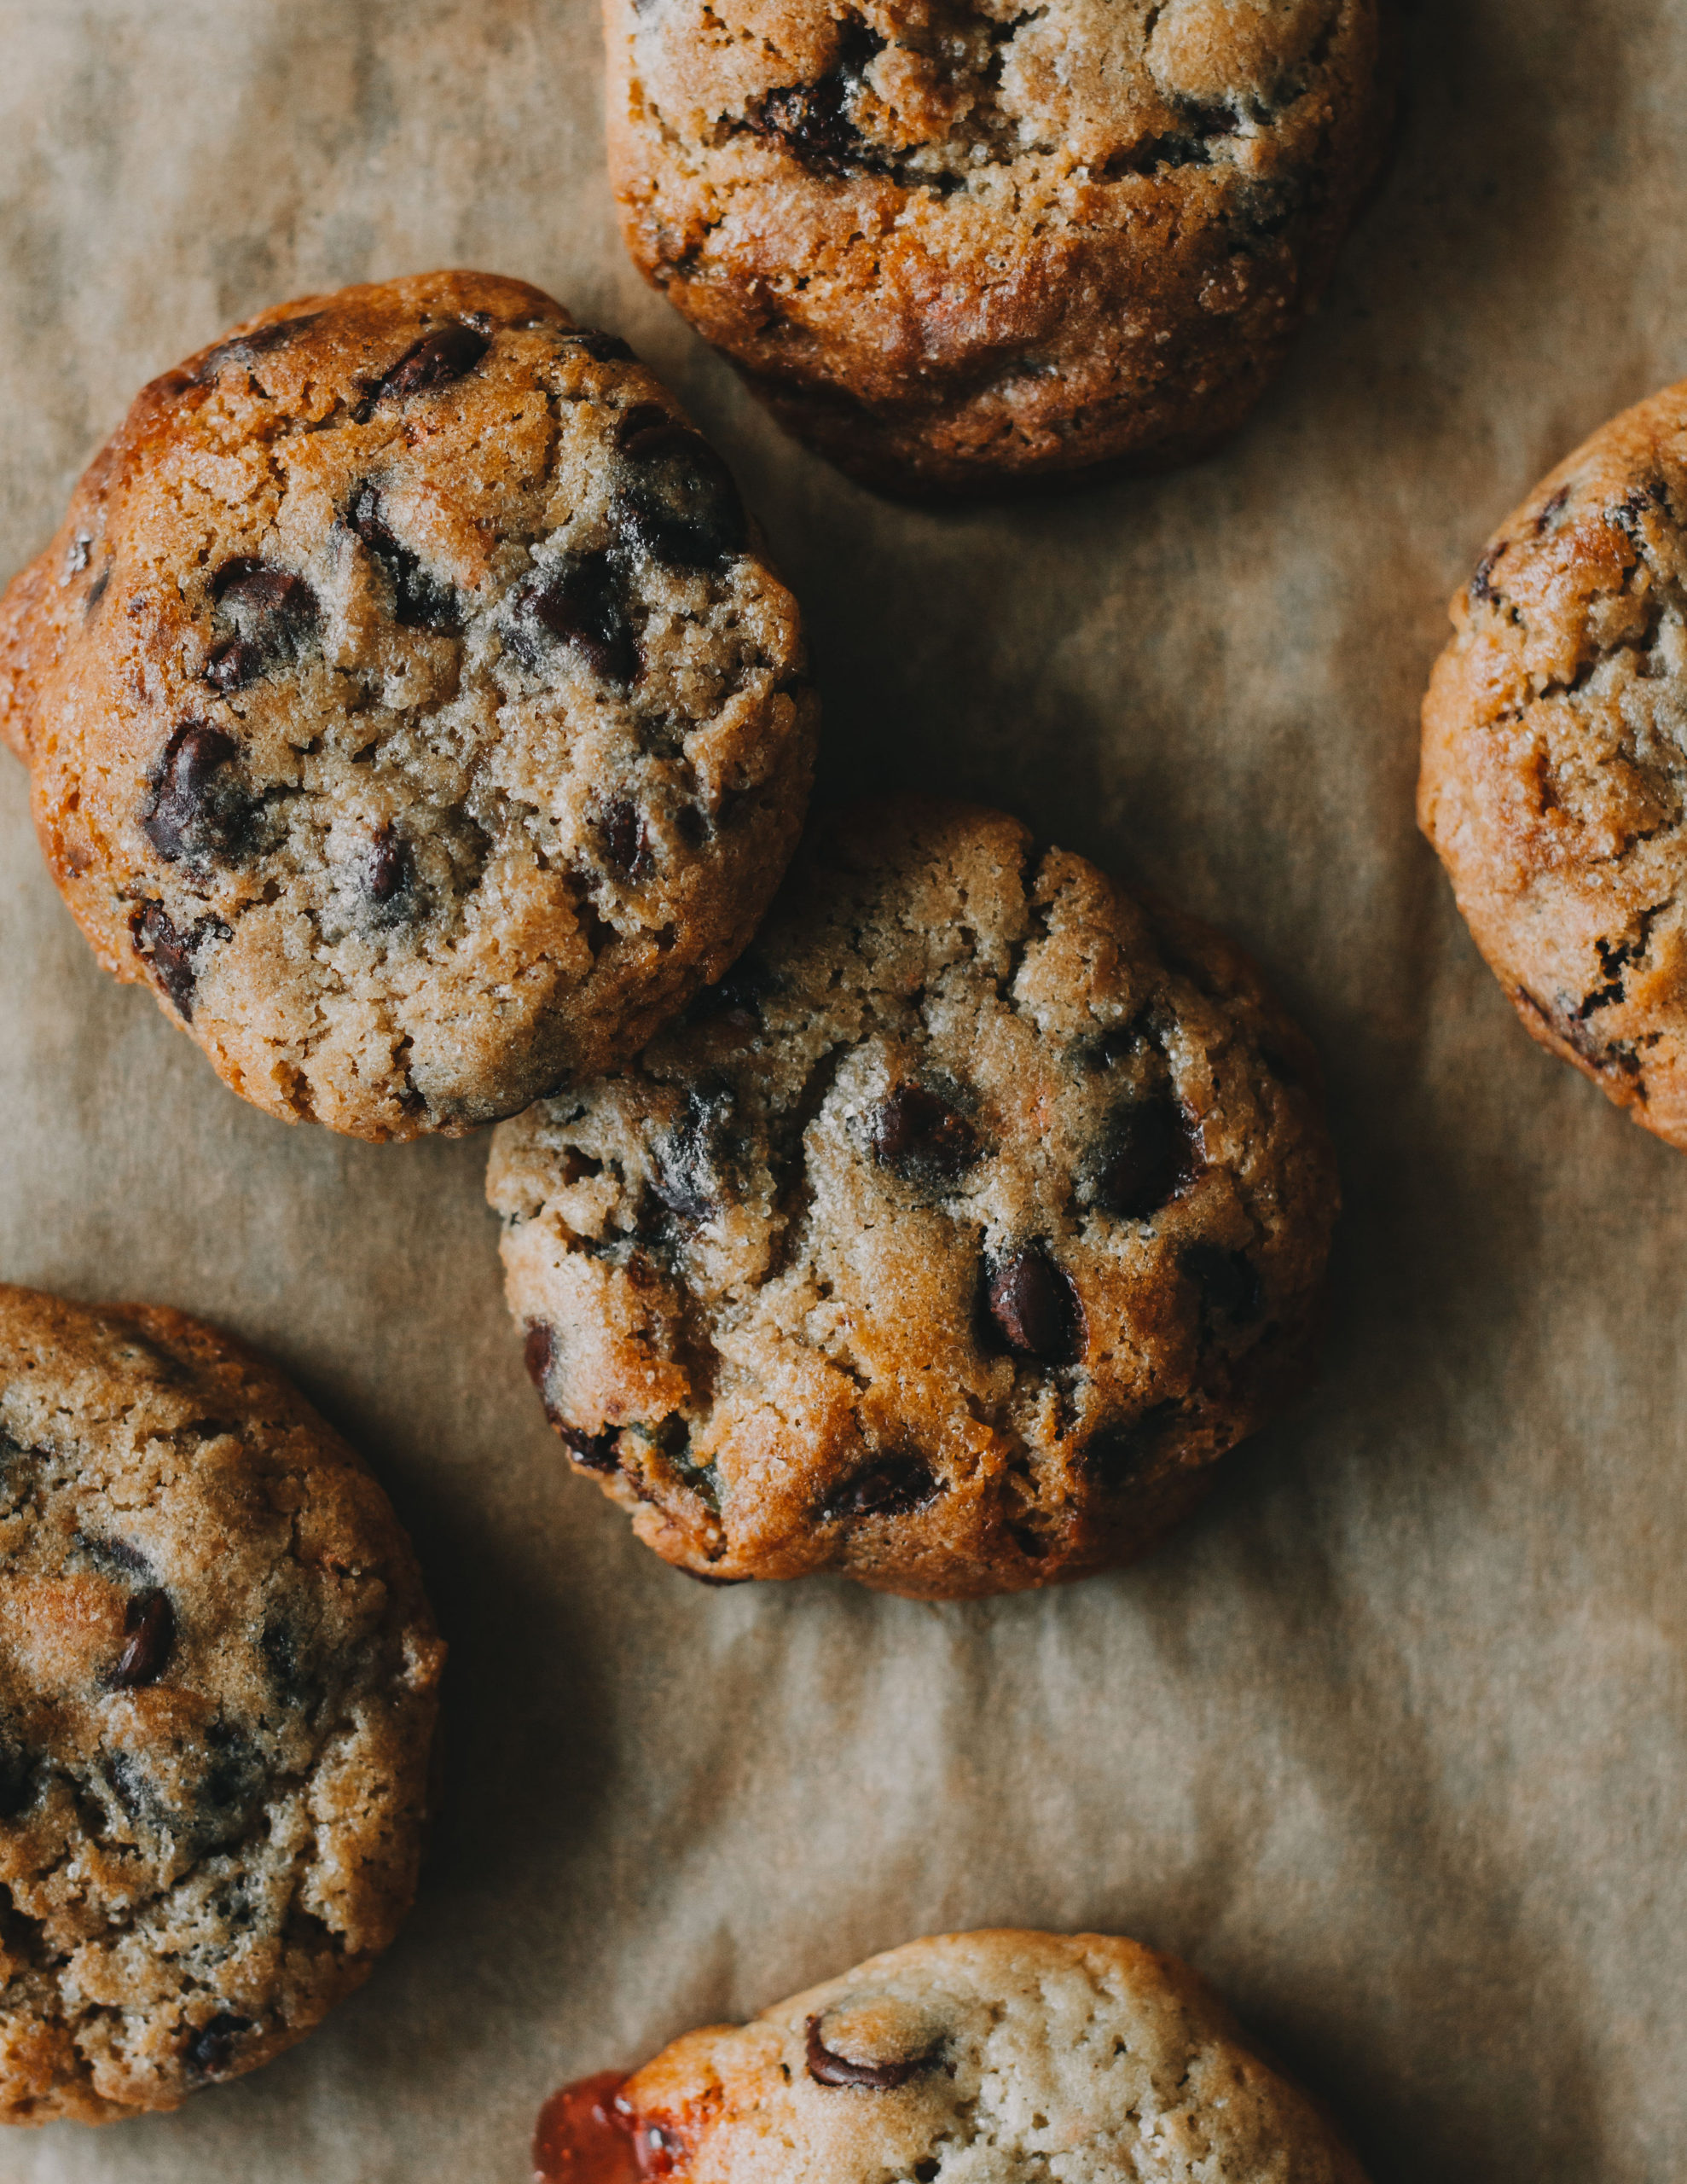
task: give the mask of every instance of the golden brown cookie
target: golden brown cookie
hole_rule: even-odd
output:
[[[622,1059],[742,948],[777,883],[799,830],[811,770],[815,718],[796,602],[770,571],[725,466],[618,339],[587,331],[534,288],[478,274],[446,273],[303,299],[266,313],[148,386],[81,484],[59,536],[0,602],[0,728],[32,768],[34,818],[53,876],[107,969],[151,986],[233,1088],[270,1112],[378,1140],[465,1131]]]
[[[1210,931],[1129,894],[1077,856],[1036,851],[1017,821],[970,807],[907,800],[864,808],[817,829],[751,953],[625,1069],[537,1106],[494,1136],[488,1194],[503,1217],[507,1293],[548,1412],[578,1467],[595,1475],[658,1554],[715,1581],[838,1571],[885,1589],[940,1598],[1046,1585],[1129,1559],[1199,1496],[1215,1460],[1272,1414],[1307,1378],[1337,1193],[1313,1055],[1242,956]]]
[[[536,2164],[543,2183],[616,2175],[614,2125],[631,2141],[618,2173],[689,2184],[1023,2184],[1052,2176],[1071,2184],[1153,2178],[1155,2184],[1365,2184],[1359,2164],[1324,2111],[1265,2059],[1214,1993],[1186,1966],[1122,1938],[987,1930],[922,1939],[880,1955],[741,2024],[716,2026],[680,2038],[577,2123],[554,2103],[536,2142]]]
[[[293,2044],[366,1978],[409,1908],[415,1888],[442,1656],[410,1546],[380,1487],[352,1452],[274,1369],[215,1330],[161,1307],[84,1307],[35,1292],[0,1287],[0,2123],[100,2122],[176,2106],[199,2088],[251,2070]]]
[[[1385,148],[1392,84],[1377,0],[606,0],[610,160],[627,244],[638,266],[745,374],[785,426],[864,480],[903,493],[975,492],[1064,479],[1104,462],[1159,468],[1201,453],[1240,423],[1280,365],[1295,331],[1326,284],[1340,243]]]
[[[1474,937],[1532,1036],[1591,1077],[1646,1129],[1687,1150],[1687,382],[1645,401],[1605,426],[1547,478],[1493,537],[1451,610],[1456,634],[1437,663],[1424,706],[1419,822],[1443,861]]]

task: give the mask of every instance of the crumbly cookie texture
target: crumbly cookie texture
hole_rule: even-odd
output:
[[[714,2027],[681,2038],[628,2082],[620,2100],[635,2126],[641,2172],[693,2184],[883,2184],[909,2178],[928,2184],[1104,2184],[1140,2176],[1162,2184],[1365,2184],[1359,2166],[1322,2111],[1261,2057],[1218,1999],[1186,1966],[1124,1939],[988,1930],[915,1941],[768,2010],[746,2025]]]
[[[1424,706],[1419,822],[1447,868],[1471,932],[1533,1037],[1588,1075],[1649,1130],[1687,1150],[1687,381],[1618,416],[1553,472],[1490,541],[1470,583],[1451,606],[1456,634],[1436,665]]]
[[[866,481],[910,494],[967,492],[1055,479],[1106,461],[1158,468],[1198,454],[1238,425],[1278,368],[1295,329],[1321,293],[1388,136],[1392,73],[1374,0],[606,0],[610,158],[627,247],[641,270],[747,376],[786,427]]]
[[[1213,1462],[1304,1380],[1337,1194],[1310,1049],[1238,953],[1209,931],[1133,897],[1075,855],[1035,852],[1026,829],[1000,814],[912,799],[861,809],[817,830],[751,952],[631,1067],[532,1110],[495,1134],[488,1194],[503,1219],[507,1294],[548,1413],[577,1467],[596,1476],[658,1554],[716,1582],[836,1570],[884,1589],[935,1597],[994,1594],[1078,1577],[1135,1554],[1198,1496]]]
[[[32,769],[35,822],[55,880],[107,968],[150,985],[233,1088],[270,1113],[376,1140],[461,1133],[622,1059],[743,947],[790,857],[808,794],[816,718],[796,602],[769,569],[725,466],[619,339],[580,328],[552,299],[518,282],[451,272],[301,299],[262,315],[148,386],[80,485],[60,535],[0,601],[0,729]]]
[[[159,1307],[87,1308],[32,1291],[0,1287],[0,2123],[101,2122],[176,2106],[198,2088],[250,2070],[294,2043],[367,1975],[411,1902],[416,1881],[442,1648],[409,1543],[380,1489],[355,1455],[271,1368],[212,1328]]]

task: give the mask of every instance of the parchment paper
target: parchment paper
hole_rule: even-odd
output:
[[[4,2184],[521,2184],[536,2106],[559,2078],[638,2059],[691,2024],[743,2013],[919,1931],[999,1921],[1122,1930],[1191,1957],[1346,2117],[1379,2180],[1639,2184],[1687,2166],[1687,1754],[1682,1305],[1687,1166],[1529,1044],[1470,944],[1412,820],[1416,707],[1453,585],[1532,480],[1608,414],[1687,369],[1687,12],[1662,0],[1429,0],[1412,19],[1409,104],[1399,158],[1285,380],[1239,444],[1190,473],[1006,511],[919,514],[870,498],[790,445],[621,258],[600,166],[596,10],[577,0],[0,0],[0,568],[9,573],[50,533],[73,478],[141,382],[250,311],[301,291],[455,262],[523,275],[627,336],[684,395],[739,469],[812,619],[826,705],[826,793],[906,782],[973,793],[1223,924],[1264,959],[1326,1056],[1347,1191],[1329,1368],[1312,1404],[1241,1457],[1209,1507],[1145,1568],[1047,1596],[938,1610],[829,1583],[710,1594],[654,1561],[589,1484],[565,1477],[505,1321],[480,1141],[380,1150],[274,1124],[229,1095],[145,994],[101,976],[39,867],[20,770],[0,758],[0,1275],[90,1298],[150,1298],[217,1318],[272,1352],[372,1457],[415,1532],[450,1641],[449,1796],[417,1913],[369,1987],[287,2059],[167,2118],[0,2138]]]

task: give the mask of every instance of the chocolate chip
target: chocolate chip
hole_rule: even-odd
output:
[[[226,1815],[247,1807],[264,1779],[264,1763],[252,1740],[223,1720],[213,1720],[203,1732],[207,1763],[199,1786],[199,1798],[212,1815]]]
[[[148,1775],[128,1754],[119,1752],[112,1754],[104,1764],[104,1775],[120,1806],[131,1819],[140,1819],[156,1809],[156,1801]]]
[[[320,607],[316,594],[304,579],[292,572],[243,555],[223,564],[212,581],[212,593],[220,613],[234,621],[239,634],[214,648],[207,660],[205,678],[226,694],[242,688],[284,659],[293,658],[320,623]]]
[[[548,1420],[583,1468],[607,1474],[617,1470],[616,1433],[612,1431],[593,1436],[565,1422],[553,1403],[549,1383],[555,1361],[554,1331],[543,1321],[527,1322],[523,1356],[527,1371],[541,1397]]]
[[[1101,1149],[1091,1189],[1092,1200],[1102,1211],[1125,1219],[1145,1219],[1188,1188],[1198,1170],[1197,1156],[1181,1104],[1168,1095],[1127,1102],[1113,1111]]]
[[[264,1623],[259,1637],[259,1647],[277,1693],[292,1705],[304,1702],[308,1695],[307,1683],[300,1670],[299,1636],[290,1619],[278,1612],[271,1613]]]
[[[623,572],[606,553],[571,558],[542,576],[517,596],[512,650],[530,668],[537,665],[541,648],[536,640],[548,639],[579,653],[600,678],[627,688],[638,678],[640,661]]]
[[[731,1093],[689,1093],[683,1117],[663,1142],[652,1190],[659,1201],[686,1224],[699,1227],[720,1210],[725,1192],[723,1171],[730,1164],[724,1133],[733,1107]]]
[[[32,1802],[34,1762],[20,1744],[9,1731],[0,1731],[0,1821],[15,1819]]]
[[[654,867],[656,859],[646,822],[639,809],[630,801],[617,799],[606,804],[602,810],[598,828],[606,863],[630,884],[638,884]]]
[[[436,390],[467,375],[479,364],[492,346],[489,335],[473,327],[459,322],[419,339],[371,391],[369,409],[387,398],[401,401]]]
[[[378,906],[386,907],[407,887],[410,878],[410,859],[408,845],[390,821],[377,828],[370,841],[363,868],[363,885],[368,897]]]
[[[168,1663],[175,1642],[176,1629],[174,1611],[167,1593],[153,1588],[133,1596],[128,1603],[124,1624],[127,1641],[109,1680],[113,1688],[137,1689],[157,1681]]]
[[[569,346],[577,346],[594,360],[602,363],[635,360],[634,352],[624,340],[610,333],[594,329],[578,329],[564,332],[559,338]]]
[[[815,2082],[828,2088],[861,2087],[876,2090],[896,2090],[936,2062],[936,2048],[915,2057],[873,2065],[855,2062],[826,2046],[821,2036],[822,2015],[815,2014],[806,2021],[807,2070]]]
[[[714,985],[703,989],[695,997],[681,1019],[689,1025],[719,1021],[733,1031],[749,1034],[760,1028],[762,1020],[761,1002],[766,995],[776,990],[779,980],[756,950],[748,950]]]
[[[884,161],[872,151],[849,117],[848,105],[861,86],[861,72],[884,48],[884,39],[858,22],[846,26],[833,67],[813,84],[783,87],[768,94],[748,125],[756,133],[780,141],[809,171],[838,177],[859,171],[884,171]]]
[[[126,1542],[118,1539],[95,1537],[78,1532],[77,1543],[101,1571],[120,1578],[150,1577],[153,1574],[151,1563],[142,1553]]]
[[[233,2065],[235,2045],[242,2035],[252,2029],[254,2020],[232,2013],[218,2012],[193,2035],[184,2049],[188,2064],[194,2074],[209,2078],[226,2075]]]
[[[621,445],[632,473],[613,498],[612,518],[620,534],[658,562],[675,567],[699,570],[716,566],[744,551],[748,539],[747,523],[735,484],[722,458],[699,436],[664,415],[631,433]]]
[[[232,361],[247,364],[253,358],[283,346],[321,318],[322,313],[311,313],[275,322],[217,345],[207,352],[194,375],[194,383],[207,386],[215,381],[224,366]]]
[[[1015,1249],[988,1269],[986,1294],[990,1318],[1010,1350],[1049,1366],[1075,1363],[1081,1350],[1082,1316],[1076,1291],[1069,1275],[1051,1258],[1042,1244],[1032,1244]]]
[[[138,907],[130,916],[131,941],[136,952],[146,961],[184,1022],[192,1021],[196,978],[193,956],[194,936],[178,932],[159,903],[148,902]]]
[[[1264,1289],[1258,1272],[1244,1254],[1205,1241],[1186,1245],[1178,1256],[1180,1270],[1197,1287],[1204,1309],[1241,1326],[1258,1319],[1264,1308]]]
[[[527,1323],[524,1348],[524,1362],[530,1377],[542,1396],[546,1393],[549,1377],[554,1361],[554,1336],[553,1329],[544,1322],[530,1321]]]
[[[1497,603],[1499,595],[1493,587],[1491,579],[1497,563],[1506,549],[1507,542],[1502,541],[1486,551],[1479,561],[1470,586],[1471,597],[1479,603]]]
[[[231,736],[207,723],[188,721],[176,728],[150,777],[151,793],[141,814],[141,829],[162,860],[172,863],[185,857],[212,856],[237,849],[250,822],[250,804],[235,783],[217,779],[218,772],[237,757],[240,746]]]
[[[346,516],[347,524],[392,582],[395,597],[394,618],[401,626],[426,628],[442,634],[458,634],[461,627],[461,607],[454,587],[438,580],[422,568],[419,555],[400,543],[383,519],[379,492],[374,485],[365,483],[355,487]]]
[[[880,1105],[873,1121],[872,1144],[877,1159],[899,1171],[946,1182],[955,1181],[980,1158],[980,1148],[973,1130],[946,1100],[923,1086],[910,1083],[896,1086]]]
[[[820,1511],[824,1521],[849,1521],[906,1514],[931,1501],[940,1490],[940,1483],[922,1457],[892,1452],[855,1472]]]
[[[595,1436],[560,1422],[547,1408],[557,1433],[581,1467],[595,1473],[613,1473],[618,1467],[616,1432],[610,1431]]]
[[[1125,1487],[1150,1466],[1161,1451],[1180,1410],[1175,1401],[1162,1401],[1122,1424],[1104,1427],[1092,1438],[1082,1453],[1083,1471],[1105,1491],[1116,1491]]]

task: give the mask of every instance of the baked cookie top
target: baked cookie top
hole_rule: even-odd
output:
[[[293,2043],[366,1976],[414,1896],[442,1653],[409,1545],[380,1489],[353,1453],[272,1368],[211,1328],[159,1307],[87,1308],[30,1291],[0,1287],[0,2123],[101,2122],[178,2104],[195,2088],[254,2067]]]
[[[611,162],[631,255],[700,329],[745,367],[784,420],[857,473],[903,490],[967,490],[1122,457],[1162,463],[1193,453],[1234,426],[1261,391],[1301,312],[1325,285],[1337,244],[1383,149],[1390,93],[1375,0],[606,0]]]
[[[642,2174],[664,2174],[684,2184],[877,2184],[902,2177],[937,2184],[1034,2184],[1053,2175],[1065,2184],[1105,2184],[1139,2175],[1177,2184],[1364,2184],[1358,2163],[1315,2105],[1260,2057],[1215,1995],[1186,1966],[1122,1938],[989,1931],[914,1941],[779,2005],[745,2024],[704,2030],[678,2040],[629,2081],[620,2101],[635,2125]]]
[[[1551,473],[1497,532],[1451,609],[1456,634],[1436,665],[1424,707],[1419,822],[1446,865],[1473,935],[1533,1036],[1593,1078],[1647,1129],[1687,1150],[1687,381],[1614,419]]]
[[[1240,955],[1212,932],[1130,895],[1075,855],[1035,852],[1027,829],[1001,814],[909,799],[859,810],[817,829],[751,953],[627,1069],[536,1107],[494,1136],[488,1194],[503,1218],[507,1292],[548,1411],[578,1467],[594,1473],[663,1556],[711,1578],[786,1577],[830,1567],[887,1589],[942,1597],[1019,1589],[1081,1575],[1134,1554],[1194,1497],[1203,1469],[1263,1418],[1304,1376],[1337,1193],[1310,1050]]]
[[[552,299],[518,282],[447,272],[300,299],[265,313],[148,387],[80,485],[59,536],[0,604],[0,726],[32,768],[36,825],[56,881],[108,969],[150,984],[236,1090],[270,1112],[375,1140],[464,1131],[622,1058],[741,948],[774,887],[801,827],[815,722],[796,603],[768,568],[727,468],[618,339],[579,328]]]

